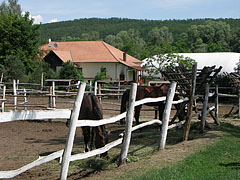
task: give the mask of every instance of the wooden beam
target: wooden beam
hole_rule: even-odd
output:
[[[135,83],[133,83],[130,91],[129,100],[129,105],[126,117],[126,121],[125,132],[124,138],[121,150],[119,162],[119,166],[120,166],[127,162],[126,161],[127,156],[130,143],[131,137],[131,132],[133,119],[134,113],[135,102],[137,90],[137,84]]]
[[[168,91],[167,98],[167,99],[164,110],[162,120],[163,118],[163,122],[161,131],[161,135],[159,147],[158,149],[164,149],[165,147],[167,136],[168,127],[170,114],[171,113],[171,109],[173,100],[175,94],[176,86],[177,83],[176,82],[172,82]]]
[[[192,114],[193,103],[195,94],[196,80],[196,74],[197,68],[197,64],[194,64],[192,68],[191,86],[189,97],[189,100],[187,114],[186,124],[183,140],[186,141],[188,140],[188,137],[190,129]]]
[[[69,129],[68,136],[64,151],[63,159],[62,163],[60,176],[60,180],[66,180],[69,166],[71,153],[72,151],[73,143],[77,126],[76,125],[80,111],[81,106],[85,89],[86,85],[86,83],[82,83],[79,89],[78,94],[76,98],[72,114],[71,115],[70,124]]]
[[[28,120],[53,119],[69,119],[71,115],[71,110],[69,109],[56,109],[54,110],[22,110],[16,111],[4,112],[0,113],[0,123],[2,122],[6,122],[24,120]]]

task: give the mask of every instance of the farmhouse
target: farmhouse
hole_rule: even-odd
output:
[[[107,76],[113,80],[120,80],[135,81],[137,77],[142,69],[140,65],[142,61],[139,60],[131,56],[108,44],[102,41],[85,41],[63,42],[57,42],[49,41],[49,43],[42,46],[41,49],[46,51],[46,55],[44,58],[45,61],[49,63],[52,68],[56,71],[59,71],[63,62],[69,61],[77,64],[79,69],[82,71],[85,80],[91,80],[95,77],[98,72],[105,70],[107,71]]]

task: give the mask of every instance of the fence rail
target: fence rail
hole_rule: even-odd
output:
[[[60,150],[51,154],[47,156],[41,157],[37,160],[23,167],[16,170],[8,171],[0,171],[0,178],[11,178],[31,168],[60,157],[62,157],[62,166],[60,176],[60,180],[66,180],[70,161],[78,160],[101,154],[118,145],[122,144],[120,164],[125,161],[128,149],[131,137],[131,132],[136,130],[156,123],[159,124],[163,124],[161,138],[159,147],[164,148],[166,140],[167,130],[169,129],[183,124],[183,122],[178,123],[174,125],[168,126],[170,111],[171,113],[171,107],[173,102],[173,98],[175,91],[176,83],[172,83],[170,89],[168,93],[168,98],[164,97],[154,99],[152,98],[148,98],[143,100],[135,101],[134,97],[130,97],[130,99],[134,99],[129,103],[129,106],[128,111],[114,117],[97,121],[91,120],[78,120],[78,115],[80,110],[82,99],[86,84],[82,83],[76,99],[74,106],[73,111],[69,110],[59,110],[39,111],[35,110],[29,111],[21,111],[9,112],[0,114],[0,122],[6,122],[16,120],[21,120],[59,118],[71,118],[68,136],[66,146],[63,154],[63,150]],[[88,126],[93,126],[91,127],[112,123],[114,123],[125,117],[126,117],[128,122],[125,127],[124,136],[108,144],[101,148],[85,153],[71,155],[72,149],[75,133],[77,127]],[[133,115],[134,107],[146,103],[153,102],[157,102],[159,101],[166,101],[166,105],[164,111],[163,121],[157,120],[152,120],[133,127],[132,126]],[[135,91],[135,93],[130,93],[136,95],[136,84],[133,84],[131,91]],[[125,140],[128,143],[124,143]]]

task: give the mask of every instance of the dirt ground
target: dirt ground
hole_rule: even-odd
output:
[[[65,121],[59,121],[55,120],[51,122],[46,121],[22,121],[6,123],[0,123],[0,169],[1,171],[17,169],[37,159],[39,155],[59,150],[64,148],[68,131],[68,129],[65,125]],[[190,154],[204,149],[204,145],[214,142],[221,136],[221,132],[212,130],[198,136],[199,138],[185,142],[167,146],[165,150],[158,152],[149,158],[142,161],[134,162],[130,163],[119,168],[113,168],[110,170],[98,171],[87,175],[82,172],[70,174],[68,179],[77,179],[81,178],[88,179],[121,179],[122,174],[128,172],[132,174],[142,172],[144,169],[154,167],[163,167],[183,159]],[[57,161],[53,161],[34,168],[12,179],[23,179],[27,180],[32,179],[39,179],[53,180],[58,179],[60,172],[60,166]],[[78,149],[79,151],[83,151],[83,141],[81,132],[81,128],[78,128],[76,134],[74,149]],[[230,107],[226,108],[220,107],[220,112],[219,116],[221,121],[230,121],[240,126],[240,122],[229,118],[223,118],[223,115],[229,111]],[[141,120],[146,120],[146,117],[150,116],[150,118],[154,118],[154,112],[149,110],[141,112]],[[104,110],[104,117],[111,117],[120,113],[119,111]],[[117,123],[107,128],[113,128],[118,134],[113,134],[110,136],[116,136],[120,133],[116,129],[122,129],[122,126]],[[72,108],[73,104],[57,104],[57,108]],[[103,108],[118,108],[120,107],[109,104],[103,104]],[[32,101],[40,102],[44,99],[34,99]],[[65,99],[60,99],[60,101],[73,101],[73,99],[69,100]],[[120,101],[112,100],[112,102],[116,102],[120,103]]]

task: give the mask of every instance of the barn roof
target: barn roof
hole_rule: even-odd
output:
[[[40,49],[47,51],[52,51],[64,62],[71,60],[70,61],[78,63],[89,62],[97,63],[98,62],[107,62],[107,63],[111,62],[115,63],[118,62],[130,67],[136,69],[135,67],[139,68],[142,61],[139,60],[127,54],[125,56],[125,61],[124,58],[124,52],[123,52],[116,48],[108,44],[103,41],[84,41],[62,42],[55,42],[53,41],[48,44],[43,45]]]

